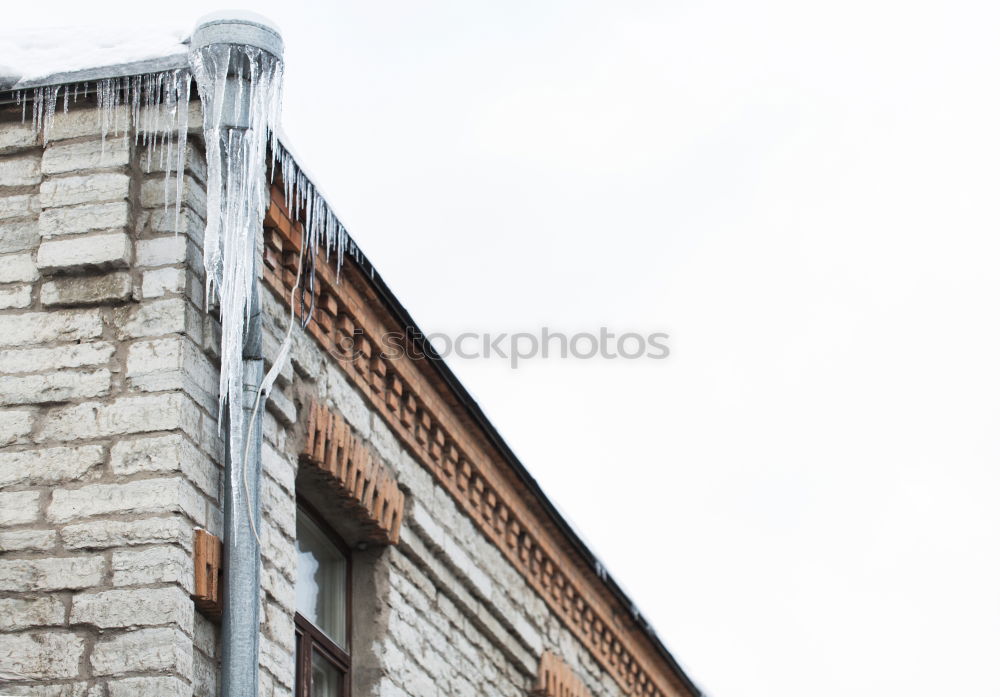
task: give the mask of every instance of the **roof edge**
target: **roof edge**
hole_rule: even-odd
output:
[[[13,91],[102,80],[133,76],[189,68],[187,53],[171,55],[131,62],[58,73],[35,79],[23,80],[19,79],[8,87],[0,82],[0,90],[9,90]]]

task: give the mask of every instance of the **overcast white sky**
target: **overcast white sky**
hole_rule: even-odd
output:
[[[667,362],[536,361],[514,372],[501,362],[450,362],[509,442],[644,610],[691,676],[713,697],[1000,696],[1000,437],[1000,204],[1000,4],[968,1],[805,0],[612,2],[374,0],[315,2],[242,2],[279,22],[287,43],[286,131],[356,238],[425,331],[529,331],[535,329],[668,331],[673,354]],[[188,26],[214,3],[59,2],[4,4],[4,28],[102,21]]]

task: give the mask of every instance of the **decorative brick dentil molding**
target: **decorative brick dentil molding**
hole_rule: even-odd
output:
[[[546,650],[542,655],[540,660],[536,686],[531,697],[592,697],[592,693],[587,689],[571,668],[551,651]]]
[[[314,402],[310,410],[305,449],[301,456],[302,462],[316,467],[327,474],[335,495],[348,504],[347,508],[361,524],[369,541],[385,544],[398,543],[405,498],[390,470],[361,439],[356,437],[341,414]]]

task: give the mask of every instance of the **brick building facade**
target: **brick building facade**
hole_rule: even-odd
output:
[[[7,94],[0,105],[0,694],[62,697],[211,696],[220,692],[217,578],[223,533],[222,478],[224,443],[218,429],[220,330],[217,306],[206,300],[202,253],[206,215],[206,163],[199,101],[191,101],[180,216],[166,204],[163,158],[128,126],[105,135],[100,112],[86,94],[39,132]],[[379,338],[413,323],[360,252],[338,269],[320,257],[316,264],[313,322],[292,329],[292,348],[263,414],[260,596],[261,620],[259,691],[262,696],[347,694],[392,697],[647,695],[689,697],[700,694],[628,600],[554,509],[445,366],[414,340],[411,358],[382,359]],[[265,361],[275,360],[285,334],[300,255],[303,213],[284,199],[279,170],[258,241]]]

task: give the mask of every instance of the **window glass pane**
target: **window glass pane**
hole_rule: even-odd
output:
[[[342,675],[332,664],[319,653],[314,651],[312,657],[312,677],[310,697],[340,697],[341,691]]]
[[[300,508],[297,517],[297,531],[298,567],[296,581],[296,599],[298,612],[343,648],[347,649],[346,632],[346,560],[339,550],[307,516]]]

